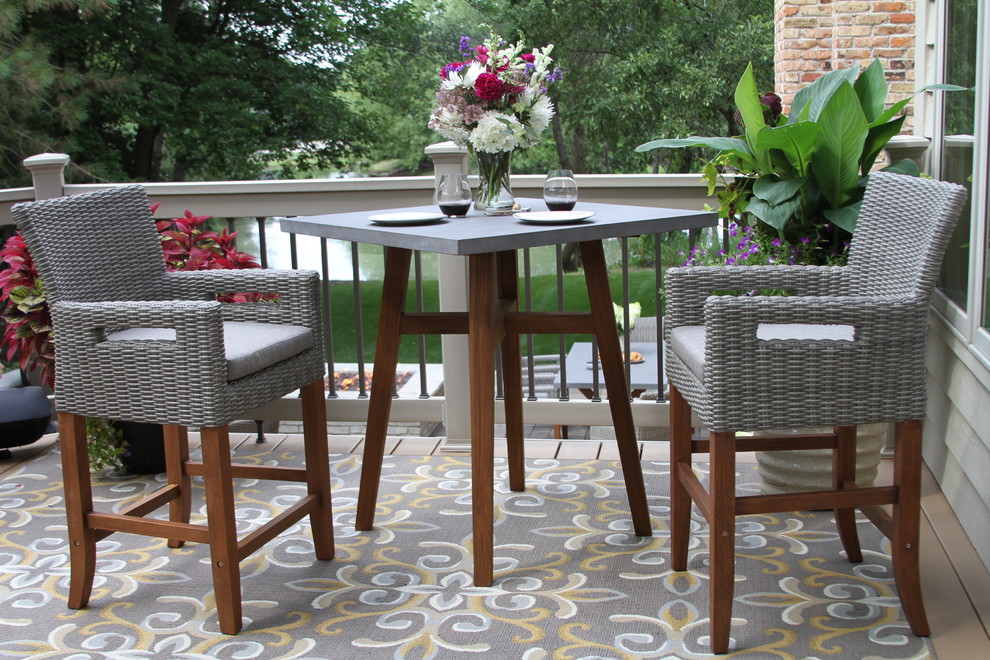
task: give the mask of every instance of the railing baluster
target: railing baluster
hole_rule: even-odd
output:
[[[299,268],[298,259],[298,254],[297,235],[294,233],[290,233],[289,236],[290,258],[291,269],[296,270]]]
[[[528,393],[528,401],[536,401],[535,382],[534,338],[532,334],[526,334],[527,360],[527,372],[529,380]],[[531,262],[531,253],[529,247],[523,250],[523,272],[524,288],[525,310],[532,311]]]
[[[657,348],[657,373],[658,393],[656,401],[659,403],[664,401],[664,394],[663,381],[664,371],[663,330],[663,312],[662,308],[663,298],[663,269],[661,239],[661,235],[657,233],[654,237],[655,284],[656,335],[655,340]]]
[[[628,239],[624,237],[620,239],[621,257],[622,304],[623,324],[623,347],[625,374],[627,392],[631,392],[631,371],[630,306],[629,261]]]
[[[358,398],[364,398],[368,397],[365,368],[365,356],[363,336],[363,320],[361,299],[360,270],[358,243],[352,241],[351,246],[354,310],[354,316],[356,339],[355,343],[357,355],[357,360],[359,389]]]
[[[419,399],[425,399],[431,397],[428,389],[426,367],[426,336],[418,334],[420,390]],[[416,287],[417,311],[424,312],[423,277],[422,274],[422,260],[420,251],[414,251],[414,267]]]
[[[334,353],[333,348],[331,304],[328,251],[326,238],[320,238],[321,250],[322,280],[323,305],[324,337],[327,365],[328,398],[337,398],[335,375]]]
[[[266,217],[262,216],[258,216],[255,218],[258,228],[260,261],[262,268],[268,268],[268,262],[269,264],[267,247],[266,226]]]

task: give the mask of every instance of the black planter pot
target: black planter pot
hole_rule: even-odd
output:
[[[115,425],[122,431],[124,440],[129,444],[120,460],[129,472],[135,474],[157,474],[165,471],[165,457],[163,433],[162,425],[157,424],[122,421],[116,421]]]
[[[41,387],[21,387],[0,390],[0,458],[10,457],[9,448],[31,444],[40,438],[47,430],[51,417],[51,406]]]

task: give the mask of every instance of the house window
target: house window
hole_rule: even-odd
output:
[[[970,189],[970,197],[950,242],[942,268],[941,288],[947,297],[962,308],[966,310],[969,285],[971,212],[972,189],[974,165],[974,124],[976,109],[976,98],[974,92],[956,92],[943,95],[941,164],[939,178],[961,184]],[[976,84],[978,9],[977,0],[949,0],[946,4],[945,44],[952,44],[944,53],[944,82],[971,88]]]

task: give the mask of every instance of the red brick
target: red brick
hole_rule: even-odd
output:
[[[894,14],[890,16],[890,23],[915,23],[915,14],[911,13],[902,13],[898,14]]]
[[[875,2],[872,9],[876,12],[899,12],[904,10],[908,7],[905,2],[893,2],[888,1],[884,2]]]

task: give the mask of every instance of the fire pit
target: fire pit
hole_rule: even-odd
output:
[[[327,390],[336,392],[341,391],[358,391],[360,387],[359,372],[355,371],[338,371],[333,374],[333,386],[332,390],[328,379]],[[404,386],[413,376],[415,372],[408,371],[396,372],[395,387],[397,390]],[[365,387],[370,388],[372,384],[373,371],[365,371]]]

